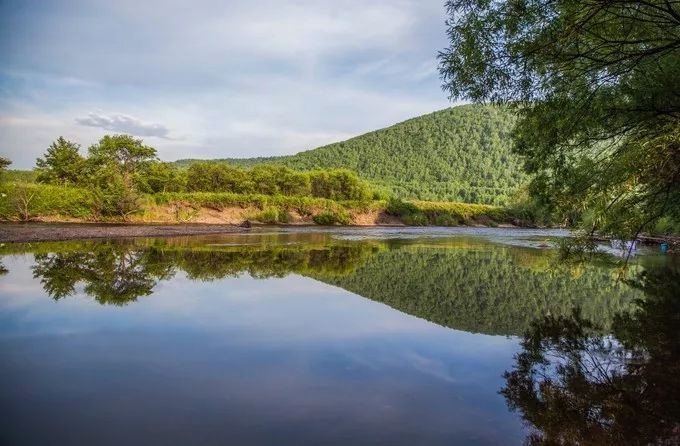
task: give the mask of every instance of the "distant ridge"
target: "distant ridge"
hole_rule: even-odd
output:
[[[345,168],[355,171],[363,178],[389,193],[404,198],[431,200],[446,200],[498,204],[506,203],[518,186],[526,180],[519,158],[511,152],[510,132],[515,122],[515,115],[508,108],[485,105],[461,105],[421,116],[347,140],[288,156],[218,160],[244,166],[252,166],[258,164],[281,164],[297,170],[307,170],[321,168]],[[178,165],[188,165],[196,160],[178,160]]]

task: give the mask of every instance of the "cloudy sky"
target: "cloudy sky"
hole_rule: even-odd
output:
[[[105,133],[131,133],[158,149],[160,159],[268,156],[293,153],[339,140],[449,106],[436,72],[436,53],[446,45],[443,0],[280,0],[136,1],[0,0],[0,155],[13,159],[15,168],[29,168],[55,137],[62,135],[87,147]]]

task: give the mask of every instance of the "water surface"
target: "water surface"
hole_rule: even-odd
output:
[[[576,414],[559,412],[561,402],[547,397],[534,374],[536,357],[545,352],[567,354],[556,365],[568,364],[574,354],[551,342],[551,329],[579,342],[568,343],[579,355],[588,354],[609,361],[624,350],[652,364],[654,343],[667,334],[665,364],[677,366],[677,336],[671,328],[678,319],[674,301],[667,302],[677,284],[677,264],[652,254],[640,257],[630,266],[632,281],[621,280],[615,262],[606,259],[570,265],[558,262],[551,244],[566,232],[427,228],[413,229],[260,230],[252,233],[218,236],[4,245],[0,250],[4,273],[0,278],[0,411],[3,421],[0,440],[8,444],[471,444],[521,444],[528,438],[562,438],[564,429],[588,431],[588,438],[614,439],[629,432],[618,431],[616,423],[597,432]],[[645,408],[638,408],[641,439],[664,435],[662,427],[649,425],[660,417],[677,422],[677,412],[670,399],[677,389],[667,372],[644,377],[665,384],[670,396],[649,395],[654,407],[649,420],[644,419]],[[602,410],[604,396],[612,375],[587,377],[563,397],[583,397],[578,393],[597,385],[598,392],[585,399]],[[634,325],[644,310],[658,335],[644,346],[619,340],[621,332],[650,331]],[[633,369],[619,360],[614,376],[625,376]],[[536,414],[548,414],[566,420],[556,426]],[[656,295],[663,309],[640,307]],[[562,372],[554,367],[547,372],[558,383]],[[651,283],[655,273],[664,278],[660,284]],[[587,344],[605,339],[609,346]]]

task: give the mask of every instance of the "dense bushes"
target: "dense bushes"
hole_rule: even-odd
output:
[[[244,194],[285,195],[290,196],[308,196],[338,200],[367,200],[371,198],[372,194],[366,182],[360,180],[356,174],[344,169],[334,169],[323,171],[297,172],[283,166],[267,165],[256,166],[251,169],[245,169],[220,162],[198,162],[191,165],[186,172],[186,190],[190,192],[200,191],[205,192],[230,192]]]
[[[334,211],[324,211],[314,216],[313,220],[315,224],[328,226],[338,224],[345,225],[350,223],[350,217],[348,212],[344,210],[338,210]]]
[[[97,217],[94,205],[96,201],[92,192],[82,188],[25,183],[4,183],[0,189],[0,218],[7,220],[19,220],[26,221],[39,216],[48,216],[53,215],[85,219],[93,219]]]
[[[477,223],[490,224],[507,220],[507,216],[502,208],[488,205],[446,202],[431,202],[419,201],[407,202],[397,199],[392,199],[387,202],[386,212],[391,215],[399,217],[406,225],[421,226],[427,225],[446,226],[454,226],[462,224],[473,224]]]

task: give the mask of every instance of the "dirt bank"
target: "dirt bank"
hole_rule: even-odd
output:
[[[246,229],[231,225],[202,224],[184,225],[150,225],[128,224],[112,225],[91,224],[37,223],[26,223],[22,224],[8,223],[1,223],[0,228],[0,242],[29,242],[103,238],[148,237],[173,236],[234,233],[247,230]]]

